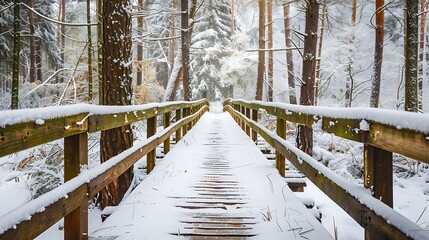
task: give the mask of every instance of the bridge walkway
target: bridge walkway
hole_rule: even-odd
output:
[[[179,238],[208,239],[333,239],[330,235],[316,219],[295,196],[287,186],[285,181],[252,141],[240,128],[228,113],[207,113],[162,160],[158,160],[155,168],[147,177],[115,210],[111,216],[107,218],[100,228],[90,234],[90,239],[175,239]]]

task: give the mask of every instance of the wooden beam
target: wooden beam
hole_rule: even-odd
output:
[[[176,132],[176,137],[175,135],[176,140],[175,138],[176,143],[179,142],[182,136],[182,132],[181,130],[183,129],[179,128],[178,128]],[[176,115],[175,119],[177,123],[182,117],[182,109],[177,109],[176,111]]]
[[[43,124],[37,124],[36,121],[30,121],[11,125],[7,125],[3,127],[0,126],[0,157],[1,157],[37,146],[43,144],[66,137],[85,132],[88,125],[87,121],[83,121],[88,114],[89,113],[83,113],[81,114],[73,115],[65,117],[45,120]]]
[[[156,134],[157,128],[157,116],[150,118],[147,121],[147,138],[148,138]],[[156,149],[152,149],[147,155],[147,172],[148,174],[152,171],[155,166],[156,153]]]
[[[279,174],[283,177],[285,177],[285,158],[280,152],[276,150],[276,166],[279,172]],[[286,139],[286,121],[280,118],[277,118],[277,127],[276,129],[277,135],[284,139]]]
[[[164,129],[169,127],[170,125],[170,121],[171,113],[169,112],[164,114]],[[170,150],[170,137],[168,137],[164,142],[164,154],[166,155]]]
[[[246,134],[250,137],[251,136],[250,127],[251,126],[247,125],[245,126],[245,130]],[[250,108],[244,108],[246,117],[249,118],[250,118],[250,114],[251,110]]]
[[[254,109],[252,109],[252,120],[256,122],[258,121],[258,110]],[[257,143],[257,133],[252,127],[252,138],[253,142]]]
[[[366,144],[364,146],[364,186],[373,190],[373,196],[392,208],[393,208],[393,176],[392,153],[376,147]],[[387,235],[380,229],[377,226],[369,225],[365,229],[365,239],[388,239],[388,235]]]
[[[79,175],[81,167],[88,164],[88,137],[87,132],[67,137],[64,140],[64,181],[66,182],[70,180]],[[84,240],[88,239],[88,199],[89,198],[85,197],[81,205],[69,214],[65,216],[64,221],[64,240],[73,240],[75,239]]]

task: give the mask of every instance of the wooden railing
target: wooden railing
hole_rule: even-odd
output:
[[[155,167],[155,155],[156,147],[163,143],[165,155],[170,150],[170,136],[176,131],[176,142],[193,126],[208,109],[207,99],[193,102],[179,102],[117,107],[84,105],[77,108],[67,106],[53,109],[49,115],[61,115],[63,116],[49,119],[38,119],[44,114],[34,114],[37,110],[29,110],[35,117],[21,121],[13,122],[0,127],[0,157],[53,141],[64,138],[64,161],[65,183],[53,190],[29,202],[0,218],[0,239],[33,239],[64,217],[64,239],[88,239],[88,199],[92,198],[102,189],[128,169],[142,157],[147,155],[147,171],[150,172]],[[130,124],[147,119],[147,138],[144,142],[129,149],[100,165],[90,169],[81,170],[82,166],[87,165],[88,155],[88,133],[111,129]],[[157,116],[164,115],[164,130],[156,134]],[[5,115],[16,116],[12,110],[0,116],[0,120],[7,120]],[[175,112],[175,123],[170,126],[171,112]],[[78,113],[66,115],[69,111]],[[45,113],[51,111],[44,109]]]
[[[392,209],[393,205],[393,184],[392,151],[425,163],[429,163],[429,132],[425,132],[429,127],[429,115],[388,110],[362,108],[334,109],[334,108],[268,103],[257,101],[249,101],[227,99],[224,104],[224,110],[229,112],[246,133],[256,142],[258,133],[272,146],[276,149],[276,166],[283,177],[285,173],[285,158],[289,160],[292,164],[364,228],[366,239],[429,239],[429,232],[409,220]],[[332,172],[326,167],[285,140],[286,136],[286,121],[288,121],[333,134],[343,138],[359,142],[364,144],[364,188],[351,183]],[[268,114],[277,117],[277,129],[275,134],[257,123],[259,110],[265,110]]]

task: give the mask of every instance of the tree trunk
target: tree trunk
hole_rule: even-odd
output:
[[[59,24],[60,43],[59,42],[60,48],[60,65],[58,68],[58,69],[63,68],[65,60],[65,26],[61,24]],[[65,0],[60,0],[59,9],[59,17],[61,22],[65,22]],[[64,78],[62,77],[61,77],[56,81],[59,82],[64,82]],[[37,65],[38,68],[41,68],[41,66]]]
[[[12,83],[11,105],[11,109],[18,109],[19,105],[19,77],[20,55],[21,46],[20,25],[20,21],[19,23],[20,15],[20,0],[14,0],[14,10],[13,31],[14,37],[13,60]]]
[[[92,57],[93,52],[92,37],[91,27],[89,24],[87,27],[87,31],[88,37],[87,35],[88,47],[88,102],[92,103],[93,93],[93,76]],[[87,0],[87,24],[91,23],[91,15],[90,0]]]
[[[405,37],[406,42],[405,47],[406,47],[405,52],[405,110],[407,111],[418,112],[418,42],[419,38],[418,31],[418,18],[419,0],[406,0],[407,7],[405,11],[407,15],[406,27],[407,29]]]
[[[235,1],[233,0],[231,0],[231,36],[235,35],[234,34],[235,26]]]
[[[42,72],[43,66],[43,50],[42,48],[43,44],[43,40],[39,38],[37,41],[38,43],[36,46],[36,60],[37,72],[37,76],[36,80],[43,82],[43,70]]]
[[[170,18],[171,23],[170,28],[170,35],[171,39],[169,41],[169,56],[170,66],[169,73],[169,77],[165,83],[164,82],[164,87],[167,88],[168,84],[168,80],[171,76],[173,71],[173,69],[175,62],[175,39],[173,38],[175,35],[175,14],[171,14],[171,20]],[[174,9],[176,8],[176,0],[172,0],[171,3],[171,8]]]
[[[268,51],[268,101],[271,102],[273,101],[273,76],[274,72],[273,65],[274,64],[273,57],[273,51]],[[268,0],[267,3],[267,12],[268,32],[268,48],[271,49],[273,48],[273,27],[272,4],[272,0]]]
[[[426,17],[426,0],[420,0],[420,7],[421,17],[420,26],[419,47],[419,52],[418,79],[418,88],[419,106],[419,110],[423,110],[423,90],[424,68],[424,61],[425,39]]]
[[[128,63],[131,59],[131,17],[127,9],[130,5],[129,0],[116,0],[103,3],[103,42],[102,46],[103,62],[103,80],[102,84],[103,90],[103,105],[130,105],[132,97],[132,78],[131,72],[132,70],[130,65],[124,65],[123,62]],[[133,137],[132,130],[129,125],[118,128],[101,132],[101,162],[107,161],[118,154],[131,147],[133,143]],[[131,167],[117,179],[108,185],[102,192],[102,208],[113,205],[118,205],[131,184],[133,177],[133,168]]]
[[[295,79],[294,73],[294,69],[293,54],[291,50],[286,50],[286,58],[288,75],[289,95],[289,100],[291,104],[296,104]],[[290,48],[292,47],[291,38],[290,17],[290,3],[283,3],[284,18],[285,38],[285,42],[286,48]]]
[[[98,78],[97,76],[98,82],[98,95],[99,105],[103,105],[103,89],[102,84],[103,86],[102,62],[103,57],[102,56],[102,43],[103,37],[102,33],[103,29],[103,13],[102,0],[96,0],[97,16],[98,23],[97,26],[97,72]]]
[[[347,72],[348,76],[346,80],[345,101],[345,107],[351,107],[352,103],[353,95],[354,82],[352,69],[353,59],[349,58],[349,62],[347,68]],[[356,0],[352,0],[352,11],[351,24],[354,29],[356,27],[357,11],[357,5]],[[350,44],[353,44],[355,40],[354,31],[352,36],[350,40]],[[351,55],[353,50],[350,49],[349,51],[350,57]]]
[[[325,22],[327,14],[327,0],[323,0],[323,4],[321,20],[320,34],[319,41],[318,52],[316,62],[316,70],[315,89],[315,96],[314,105],[317,105],[319,89],[320,75],[321,58],[323,43],[323,39],[325,26]]]
[[[182,54],[182,64],[183,72],[182,70],[183,88],[183,96],[185,101],[189,101],[192,97],[192,95],[189,77],[189,70],[190,58],[189,53],[190,53],[189,49],[190,45],[189,30],[189,17],[188,0],[181,0],[181,32],[182,50],[181,48]]]
[[[381,75],[383,55],[384,35],[384,0],[376,0],[376,25],[375,44],[374,63],[374,67],[372,79],[372,85],[370,101],[370,106],[375,108],[379,108],[379,99],[380,93]]]
[[[137,57],[138,65],[141,67],[137,67],[137,85],[139,86],[143,84],[143,48],[142,43],[137,43]],[[144,21],[143,16],[138,16],[137,19],[137,33],[142,36],[143,36],[143,27]],[[142,11],[143,9],[143,0],[139,0],[138,3],[138,11]]]
[[[35,32],[34,30],[35,20],[33,11],[29,10],[28,9],[29,23],[29,46],[30,52],[29,59],[30,57],[29,76],[29,81],[34,83],[36,78],[35,73]],[[28,5],[32,8],[34,8],[34,0],[30,0]]]
[[[314,87],[315,83],[316,67],[316,60],[314,56],[316,56],[317,49],[319,8],[319,4],[317,0],[310,0],[307,2],[306,13],[306,21],[304,47],[303,70],[302,79],[305,81],[301,87],[300,105],[314,105],[315,95],[314,97],[315,92]],[[312,155],[313,136],[312,129],[305,126],[300,126],[299,131],[299,145],[300,149],[310,155]]]
[[[260,50],[259,52],[258,50],[258,74],[257,79],[256,94],[255,99],[258,100],[262,100],[263,88],[264,77],[265,67],[265,52]],[[259,4],[259,43],[258,45],[259,49],[265,49],[265,0],[258,0]]]

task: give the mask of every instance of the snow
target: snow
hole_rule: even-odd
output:
[[[411,129],[425,133],[429,133],[429,113],[422,114],[418,113],[409,112],[394,110],[374,108],[362,107],[345,108],[335,107],[311,106],[306,106],[281,103],[273,103],[258,101],[235,100],[238,101],[242,101],[248,103],[254,103],[284,109],[287,111],[296,112],[304,114],[311,114],[323,117],[350,119],[359,119],[367,121],[372,121],[396,127],[398,126],[402,129]]]
[[[42,125],[45,120],[63,117],[70,116],[82,113],[89,113],[83,120],[91,115],[102,114],[114,114],[128,112],[140,111],[144,112],[146,110],[157,107],[164,107],[177,104],[186,103],[190,102],[178,101],[174,101],[176,102],[153,103],[141,105],[119,106],[105,106],[86,104],[82,103],[78,104],[63,106],[55,106],[42,108],[32,109],[25,109],[1,111],[0,122],[0,127],[6,127],[4,126],[9,125],[31,121],[35,121],[37,124]],[[193,103],[198,101],[194,101]]]
[[[318,174],[320,174],[332,181],[345,190],[362,204],[366,206],[388,222],[412,238],[417,239],[429,239],[429,234],[413,222],[372,196],[370,190],[357,185],[358,184],[351,183],[345,179],[339,176],[321,163],[316,160],[299,149],[289,142],[283,139],[260,124],[252,120],[248,119],[249,121],[257,126],[270,135],[274,139],[279,142],[296,155],[300,164],[305,162],[318,171]],[[300,109],[306,110],[307,107],[297,106],[297,109],[290,110],[294,111]],[[245,117],[242,113],[235,112],[243,117]],[[412,114],[416,116],[421,114]]]
[[[147,238],[168,239],[177,238],[168,233],[186,233],[185,224],[179,221],[191,220],[193,214],[226,214],[230,216],[251,216],[255,218],[252,233],[257,234],[256,239],[286,239],[290,238],[307,239],[328,239],[332,238],[313,216],[294,195],[287,186],[284,180],[270,163],[227,113],[207,113],[202,118],[166,156],[163,160],[159,160],[151,173],[131,194],[102,225],[100,229],[91,233],[90,237],[119,237],[115,239],[137,239],[143,236]],[[229,205],[224,208],[203,210],[197,209],[191,211],[174,206],[190,204],[183,198],[197,196],[195,190],[191,187],[200,182],[207,173],[202,169],[206,160],[211,158],[219,159],[223,162],[228,162],[230,169],[222,172],[229,174],[225,179],[237,181],[243,190],[244,206]],[[221,107],[218,103],[211,108],[218,112]]]
[[[87,170],[83,165],[80,175],[67,182],[51,191],[44,194],[39,197],[28,202],[13,211],[8,213],[0,219],[0,234],[4,232],[22,221],[30,219],[32,215],[38,212],[53,203],[64,197],[67,197],[67,193],[71,192],[86,183],[95,178],[107,170],[119,163],[123,159],[152,141],[171,129],[176,125],[179,124],[196,115],[197,113],[194,114],[182,119],[175,124],[170,126],[164,130],[154,135],[149,138],[139,142],[130,148],[106,162]],[[122,108],[117,106],[118,110]]]

